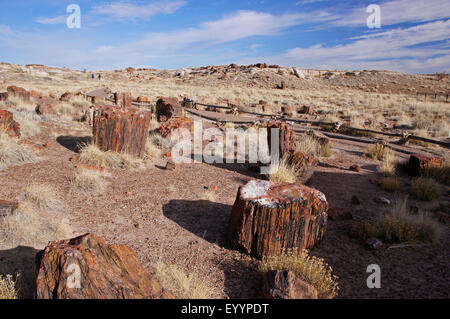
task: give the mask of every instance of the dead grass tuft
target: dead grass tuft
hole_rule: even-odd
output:
[[[332,154],[332,147],[329,142],[327,145],[322,145],[317,139],[312,136],[306,134],[302,134],[298,139],[296,143],[296,150],[299,152],[315,157],[330,157]]]
[[[442,166],[433,166],[427,165],[420,169],[420,174],[422,177],[431,178],[442,184],[449,186],[450,186],[450,166],[449,162],[445,162]]]
[[[6,133],[0,132],[0,170],[3,170],[9,167],[14,166],[22,165],[28,163],[32,163],[37,162],[37,158],[34,154],[30,149],[23,145],[18,143],[18,139],[14,138],[10,138]]]
[[[399,180],[397,178],[393,177],[385,177],[381,182],[380,187],[385,191],[391,192],[395,192],[399,190],[401,186],[401,184]]]
[[[376,143],[367,147],[364,153],[365,156],[370,158],[374,160],[383,160],[387,151],[387,149],[385,145],[381,143]]]
[[[335,298],[338,294],[339,287],[337,281],[338,277],[332,274],[332,268],[320,258],[314,256],[310,256],[308,250],[303,250],[300,254],[289,251],[281,256],[266,257],[261,264],[261,271],[265,272],[277,270],[287,270],[294,271],[298,277],[316,288],[320,299],[330,299]]]
[[[110,151],[103,151],[93,144],[90,144],[84,147],[83,147],[80,153],[80,162],[97,166],[103,168],[119,168],[128,170],[140,168],[143,166],[142,160],[135,158],[129,154],[112,152]]]
[[[289,158],[285,155],[280,161],[278,168],[275,172],[269,175],[269,180],[273,182],[281,182],[294,183],[298,180],[299,176],[299,175],[295,166],[296,165],[289,164],[288,159]]]
[[[62,209],[63,205],[53,187],[47,184],[39,184],[35,183],[37,184],[32,184],[26,187],[24,191],[23,196],[25,200],[32,203],[38,207],[39,209],[52,210],[54,211]]]
[[[76,172],[74,176],[70,180],[70,187],[72,192],[79,192],[100,194],[105,192],[108,183],[104,180],[101,173],[97,171],[93,170],[85,169],[79,170],[81,171]]]
[[[418,199],[426,201],[430,201],[436,199],[440,194],[439,186],[435,180],[431,178],[425,177],[418,177],[412,181],[411,186],[411,193]]]
[[[13,276],[8,274],[7,276],[0,275],[0,300],[10,299],[19,299],[20,289],[16,286],[18,286],[18,279],[19,275],[16,275],[16,278],[13,278]]]

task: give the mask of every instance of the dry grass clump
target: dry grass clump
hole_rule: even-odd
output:
[[[314,157],[330,157],[332,154],[332,148],[330,144],[322,145],[317,139],[310,135],[302,134],[298,139],[295,146],[297,151]]]
[[[9,137],[6,133],[0,132],[0,170],[3,170],[9,167],[14,166],[37,162],[37,158],[33,152],[27,147],[19,143],[19,139]]]
[[[383,160],[387,151],[387,147],[384,144],[380,143],[376,143],[369,146],[368,146],[364,152],[364,155],[374,160]]]
[[[155,272],[155,276],[164,288],[168,289],[177,299],[216,299],[221,297],[221,295],[217,288],[209,277],[201,275],[197,270],[187,273],[180,267],[174,264],[166,263],[160,260],[156,263]]]
[[[69,225],[69,221],[65,218],[64,213],[57,211],[50,211],[45,209],[41,209],[32,203],[27,201],[23,201],[12,215],[0,218],[0,249],[9,249],[20,245],[25,246],[29,246],[41,249],[50,241],[70,237],[71,233]]]
[[[110,151],[104,151],[100,150],[97,146],[93,144],[89,144],[82,148],[80,154],[79,160],[83,163],[90,164],[103,168],[118,168],[130,170],[133,169],[141,168],[143,164],[142,160],[135,158],[129,154],[123,153],[118,153]]]
[[[34,112],[23,111],[19,111],[15,109],[9,109],[9,111],[13,113],[14,120],[18,122],[20,126],[20,130],[21,136],[26,137],[32,137],[40,132],[39,121],[40,123],[40,117]]]
[[[441,166],[426,165],[422,168],[420,170],[420,175],[423,177],[431,178],[442,184],[449,186],[450,186],[450,166],[449,162],[443,162],[445,163]]]
[[[384,154],[382,158],[382,163],[379,165],[378,170],[381,173],[386,176],[390,176],[394,175],[396,168],[396,162],[397,162],[394,154],[392,150],[388,148],[386,148],[384,152]]]
[[[145,154],[151,158],[158,158],[162,156],[162,152],[161,148],[158,145],[154,144],[154,140],[150,139],[152,138],[147,138],[145,149]]]
[[[200,194],[198,196],[199,199],[202,200],[214,201],[217,197],[217,193],[215,191],[208,189],[206,189]]]
[[[70,179],[70,187],[71,191],[75,192],[94,193],[99,194],[104,193],[106,189],[108,184],[103,178],[102,174],[98,171],[86,169],[83,169],[77,172],[76,172],[74,176]]]
[[[152,118],[149,124],[149,132],[152,132],[156,130],[160,127],[160,123],[158,122],[156,118],[152,117]]]
[[[401,186],[401,184],[399,180],[397,178],[393,177],[385,177],[381,182],[380,187],[385,191],[391,192],[395,192],[399,190]]]
[[[339,287],[337,281],[338,277],[332,274],[332,268],[320,258],[314,256],[310,256],[308,250],[304,250],[298,254],[293,253],[293,251],[289,251],[281,256],[266,257],[261,264],[261,271],[265,272],[279,270],[286,271],[284,270],[294,271],[298,277],[316,288],[320,299],[330,299],[335,298],[338,294]]]
[[[440,194],[439,185],[434,179],[426,177],[418,177],[412,181],[411,186],[411,193],[418,199],[426,201],[430,201],[436,199]]]
[[[269,180],[273,182],[281,182],[294,183],[298,180],[299,176],[295,165],[290,164],[288,160],[288,158],[285,154],[281,159],[277,170],[273,173],[269,175]]]
[[[7,276],[0,275],[0,300],[11,299],[19,299],[19,295],[20,291],[17,287],[18,283],[18,279],[19,275],[18,274],[14,280],[13,276],[8,274]]]
[[[375,236],[383,239],[387,242],[406,242],[410,243],[423,242],[436,242],[440,237],[442,229],[440,225],[428,215],[422,212],[415,214],[409,212],[407,204],[407,198],[395,201],[391,209],[379,219],[376,223],[367,223],[365,226],[364,237],[371,237]]]
[[[24,191],[23,196],[25,200],[36,205],[39,209],[52,210],[57,210],[62,209],[63,205],[58,196],[56,192],[52,186],[45,184],[39,184],[35,183],[37,184],[32,184],[26,187]]]

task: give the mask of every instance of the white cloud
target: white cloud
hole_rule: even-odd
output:
[[[61,15],[63,16],[59,16],[52,18],[50,18],[40,17],[36,19],[36,22],[43,24],[61,24],[66,23],[67,17],[66,15]]]
[[[112,3],[94,5],[91,14],[105,15],[115,19],[149,19],[154,16],[161,14],[169,14],[173,13],[185,5],[187,1],[181,0],[174,1],[157,1],[146,4],[141,4],[141,5],[128,1],[110,2]]]

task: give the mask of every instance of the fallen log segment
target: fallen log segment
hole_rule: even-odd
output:
[[[328,205],[324,194],[316,190],[300,184],[278,183],[261,180],[252,180],[239,188],[229,221],[227,235],[232,244],[244,252],[257,258],[262,258],[268,256],[278,256],[289,250],[299,251],[313,248],[323,239],[326,226]]]
[[[139,110],[132,108],[125,109],[114,106],[103,106],[96,109],[94,113],[93,128],[93,138],[94,144],[104,151],[112,151],[122,153],[127,153],[138,158],[143,158],[145,153],[145,148],[150,120],[151,116],[149,112]]]
[[[36,255],[36,265],[38,272],[36,280],[36,299],[173,299],[172,294],[164,289],[141,265],[131,248],[125,245],[107,245],[104,240],[92,234],[87,234],[82,236],[67,240],[49,242],[48,246]]]

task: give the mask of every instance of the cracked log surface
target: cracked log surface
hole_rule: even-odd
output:
[[[104,151],[111,151],[129,154],[139,158],[143,158],[145,153],[145,147],[148,131],[151,116],[149,112],[141,111],[132,108],[124,109],[113,106],[104,106],[96,109],[94,113],[93,128],[93,136],[94,144]]]
[[[252,180],[239,188],[236,200],[233,207],[228,226],[227,235],[232,244],[246,253],[258,258],[269,256],[277,256],[289,249],[294,249],[300,251],[304,249],[311,249],[323,239],[326,226],[328,204],[324,194],[316,190],[300,184],[278,183],[261,180]]]

